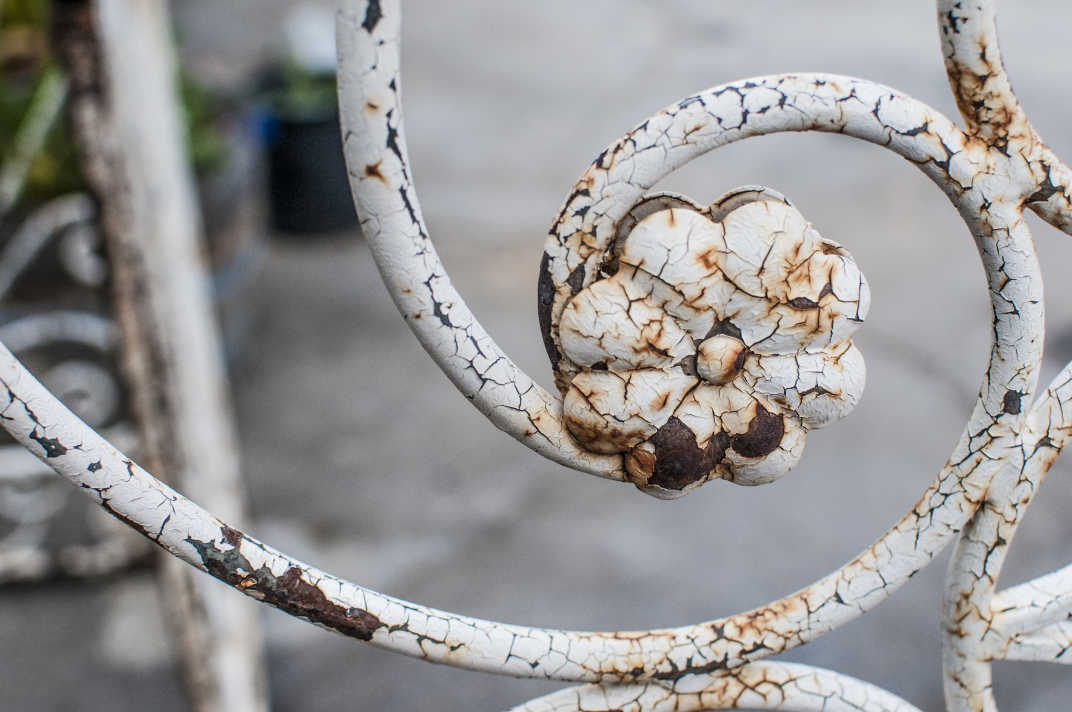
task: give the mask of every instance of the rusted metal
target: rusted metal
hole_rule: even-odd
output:
[[[473,619],[385,596],[310,567],[232,528],[154,478],[73,416],[2,348],[0,374],[7,396],[1,422],[19,441],[112,512],[176,556],[262,601],[353,638],[434,662],[518,676],[590,683],[533,701],[517,710],[591,711],[676,709],[913,710],[893,694],[831,671],[767,659],[835,630],[877,606],[947,547],[954,545],[944,605],[946,704],[951,712],[995,710],[989,663],[1002,659],[1072,662],[1072,566],[1003,591],[995,585],[1009,545],[1041,481],[1072,433],[1072,363],[1040,392],[1044,304],[1039,266],[1023,208],[1072,233],[1070,174],[1031,127],[1011,90],[997,47],[993,2],[938,1],[938,16],[949,77],[967,128],[897,91],[865,80],[822,74],[777,75],[740,81],[699,92],[659,112],[604,150],[571,190],[547,240],[539,277],[540,322],[561,398],[541,389],[492,342],[449,281],[423,222],[406,155],[399,90],[398,0],[341,0],[339,9],[340,91],[345,146],[356,205],[381,273],[402,315],[439,366],[494,424],[553,461],[614,480],[631,481],[659,496],[678,495],[716,476],[754,485],[783,475],[800,455],[804,432],[847,415],[863,387],[863,361],[850,339],[868,311],[867,283],[843,247],[820,237],[781,195],[769,188],[736,189],[707,209],[682,196],[649,193],[655,183],[693,158],[746,137],[791,131],[819,131],[863,139],[900,155],[918,167],[955,205],[975,242],[988,283],[994,336],[988,365],[967,424],[947,461],[917,503],[875,543],[837,570],[790,596],[736,615],[671,629],[625,632],[584,632],[534,628]]]
[[[805,433],[846,415],[860,398],[864,383],[864,360],[849,338],[865,319],[871,296],[865,279],[846,249],[821,237],[786,200],[762,189],[737,189],[705,210],[678,196],[674,206],[639,217],[651,201],[642,201],[625,219],[634,225],[602,254],[592,253],[602,267],[584,287],[583,270],[574,269],[564,283],[555,284],[558,306],[552,305],[549,341],[554,347],[556,380],[562,387],[566,428],[586,449],[605,454],[621,453],[628,478],[644,491],[663,498],[677,497],[715,477],[750,486],[772,482],[788,472],[802,456]],[[571,241],[559,232],[553,248]]]

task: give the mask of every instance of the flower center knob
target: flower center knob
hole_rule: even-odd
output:
[[[745,189],[705,209],[681,197],[653,197],[641,203],[619,223],[613,245],[602,255],[582,246],[560,258],[570,277],[560,282],[559,300],[548,335],[567,428],[580,445],[594,453],[621,454],[627,475],[640,489],[660,497],[677,497],[716,477],[747,486],[772,482],[788,472],[801,457],[806,433],[845,416],[860,399],[864,383],[864,361],[850,339],[865,319],[871,297],[867,283],[852,257],[838,244],[823,238],[792,205],[772,191]],[[591,270],[595,257],[602,257],[600,273]]]
[[[741,339],[725,334],[717,334],[701,342],[697,348],[696,361],[697,374],[706,381],[715,385],[722,385],[731,381],[743,368],[747,355],[747,348]]]

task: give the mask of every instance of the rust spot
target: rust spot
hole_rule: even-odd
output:
[[[755,414],[749,425],[748,430],[743,434],[733,436],[730,442],[730,447],[736,452],[744,457],[753,458],[764,457],[777,449],[784,435],[785,429],[783,416],[770,413],[762,405],[757,402],[755,408]]]
[[[797,297],[788,301],[788,305],[795,309],[802,310],[819,309],[819,304],[809,298],[801,296],[802,297]]]
[[[567,416],[565,422],[566,428],[573,437],[588,448],[595,452],[603,452],[609,446],[617,446],[612,429],[607,427],[605,423],[595,423]]]
[[[238,547],[243,538],[243,536],[241,532],[226,525],[222,528],[224,539],[227,543],[234,547]]]
[[[662,487],[666,489],[679,490],[708,476],[722,460],[730,439],[724,432],[720,432],[711,437],[706,447],[702,449],[698,446],[694,433],[678,418],[671,416],[649,441],[655,446],[654,468],[648,484]]]
[[[364,640],[369,640],[377,629],[384,625],[379,619],[366,611],[355,608],[344,608],[330,601],[320,589],[308,583],[301,578],[301,569],[292,566],[276,582],[275,593],[279,596],[279,600],[274,602],[283,610],[333,628],[350,630],[354,636]]]
[[[365,107],[367,112],[372,113],[378,111],[379,105],[371,101],[366,101]]]
[[[222,552],[210,542],[203,542],[188,537],[187,541],[196,549],[206,570],[215,577],[239,589],[255,592],[259,598],[283,611],[333,629],[361,640],[370,640],[374,632],[385,625],[377,617],[362,609],[344,607],[329,600],[319,588],[302,579],[300,567],[292,566],[281,576],[276,577],[266,565],[254,570],[248,559],[237,548]],[[250,573],[238,574],[239,570]]]
[[[387,180],[380,171],[381,160],[373,164],[366,165],[364,171],[365,176],[369,178],[374,178],[382,183],[382,184],[387,185]]]
[[[706,270],[711,271],[715,270],[718,266],[718,262],[720,251],[716,248],[711,248],[698,255],[698,261]]]
[[[734,362],[734,373],[739,372],[743,367],[747,358],[748,354],[748,348],[742,348],[737,355]]]
[[[722,334],[734,337],[743,341],[741,330],[728,319],[723,319],[716,322],[705,336],[706,339],[716,335]]]
[[[584,285],[583,285],[585,273],[584,264],[582,263],[570,273],[566,281],[566,282],[571,289],[572,294],[575,295],[580,292]]]
[[[822,254],[829,255],[844,255],[843,250],[834,244],[826,242],[822,242],[820,245],[820,250]]]
[[[653,399],[649,406],[652,410],[657,411],[662,410],[668,403],[670,396],[669,392],[664,392]]]
[[[640,448],[635,448],[626,455],[626,465],[629,472],[642,479],[650,477],[654,469],[655,461],[655,456],[648,451]]]

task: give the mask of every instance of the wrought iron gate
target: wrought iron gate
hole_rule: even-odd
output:
[[[1038,388],[1043,338],[1043,295],[1039,265],[1023,214],[1025,207],[1064,232],[1072,232],[1070,172],[1037,136],[1012,92],[998,53],[993,2],[938,1],[938,16],[948,74],[966,129],[897,90],[849,77],[813,74],[765,76],[708,89],[665,108],[606,149],[570,190],[547,240],[539,280],[540,323],[560,394],[545,392],[496,346],[453,288],[429,238],[408,169],[399,96],[398,2],[342,0],[339,12],[340,88],[346,154],[362,225],[398,310],[439,366],[493,424],[551,460],[664,497],[680,496],[716,477],[750,485],[774,481],[797,462],[808,432],[849,414],[863,387],[863,356],[850,339],[866,318],[870,297],[866,279],[845,248],[819,235],[785,196],[766,186],[734,189],[708,206],[681,195],[648,193],[657,181],[695,157],[744,138],[789,131],[818,131],[851,136],[889,149],[918,166],[949,198],[974,236],[986,275],[993,317],[993,346],[975,407],[949,459],[917,504],[871,546],[841,568],[792,595],[740,614],[672,629],[602,633],[540,629],[472,619],[385,596],[303,564],[225,524],[158,481],[75,418],[3,349],[0,375],[9,396],[2,423],[9,432],[111,512],[176,556],[262,601],[348,636],[434,662],[504,674],[584,683],[518,707],[527,710],[782,709],[906,710],[915,708],[884,690],[832,671],[779,661],[773,656],[826,634],[874,608],[949,545],[955,545],[943,613],[945,693],[949,710],[994,710],[989,663],[998,660],[1064,661],[1072,634],[1072,572],[1067,568],[1002,591],[995,584],[1014,531],[1069,434],[1070,365],[1044,389]]]

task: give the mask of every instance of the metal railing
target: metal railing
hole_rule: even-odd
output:
[[[989,663],[1000,660],[1072,661],[1072,567],[999,591],[995,583],[1017,526],[1072,429],[1072,363],[1043,390],[1038,385],[1044,332],[1042,280],[1024,209],[1072,234],[1072,175],[1035,132],[1011,89],[998,52],[993,1],[937,2],[946,67],[966,128],[894,89],[860,79],[820,74],[775,75],[713,87],[670,105],[606,148],[570,191],[548,237],[540,270],[540,321],[560,394],[544,391],[494,343],[454,289],[430,241],[408,167],[399,94],[399,9],[397,0],[341,0],[338,17],[341,107],[345,150],[362,227],[398,310],[438,365],[491,422],[548,459],[665,497],[678,496],[716,477],[751,485],[775,480],[796,462],[808,431],[847,415],[862,389],[863,357],[850,340],[870,302],[866,280],[844,248],[817,234],[786,198],[766,187],[737,188],[707,208],[683,196],[648,193],[653,184],[695,157],[744,138],[789,131],[818,131],[855,137],[891,150],[918,166],[950,199],[973,235],[987,279],[994,325],[990,359],[969,421],[945,465],[915,505],[876,542],[837,570],[794,594],[740,614],[671,629],[627,632],[583,632],[535,628],[474,619],[385,596],[302,563],[225,523],[160,482],[76,418],[2,347],[0,377],[8,395],[1,419],[9,433],[110,511],[175,556],[263,602],[359,640],[433,662],[510,675],[583,683],[517,707],[521,710],[694,710],[744,708],[798,710],[912,710],[912,706],[885,690],[833,671],[776,660],[776,655],[817,638],[870,611],[952,544],[943,611],[945,696],[948,710],[995,710]]]

